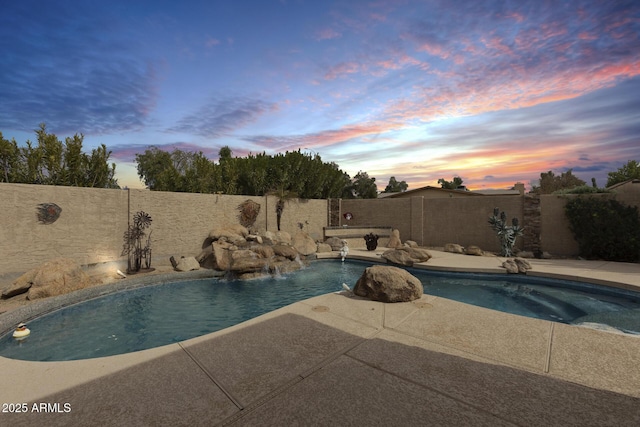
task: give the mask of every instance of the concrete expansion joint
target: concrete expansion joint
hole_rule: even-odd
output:
[[[285,392],[298,383],[305,379],[299,375],[277,388],[261,397],[257,400],[248,405],[243,407],[239,407],[239,411],[217,424],[219,426],[224,426],[231,425],[258,409],[279,395]]]
[[[366,337],[361,338],[354,343],[339,350],[331,354],[309,369],[297,375],[289,381],[280,386],[251,403],[242,407],[239,406],[240,411],[229,417],[217,425],[222,426],[231,425],[238,421],[245,416],[261,407],[276,397],[302,381],[318,372],[337,358],[343,355],[349,357],[348,353],[368,340],[376,336],[382,330],[376,330],[375,332]],[[210,377],[231,400],[232,396],[223,389],[221,385]]]
[[[461,398],[455,394],[449,393],[440,388],[431,387],[421,382],[415,380],[407,376],[403,376],[366,361],[359,358],[353,355],[346,354],[346,356],[359,363],[361,363],[373,369],[396,378],[403,382],[409,383],[424,390],[428,390],[436,394],[440,395],[457,402],[461,405],[489,415],[500,421],[500,424],[511,425],[518,426],[511,420],[503,417],[487,410],[485,406],[476,405],[466,400]]]
[[[180,342],[177,343],[185,353],[203,372],[227,397],[238,409],[243,410],[244,406],[236,397],[223,386],[221,382],[216,379],[206,368],[203,364],[199,362],[195,356]]]
[[[365,337],[363,337],[357,340],[352,344],[336,351],[323,359],[318,363],[309,369],[299,374],[302,379],[306,378],[314,374],[339,357],[348,353],[365,342],[373,338],[379,334],[383,329],[377,329],[372,333]]]
[[[546,356],[545,361],[544,369],[544,373],[547,374],[549,373],[551,357],[553,340],[554,334],[554,322],[549,322],[549,336]]]

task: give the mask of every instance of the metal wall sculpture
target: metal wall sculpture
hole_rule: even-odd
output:
[[[37,208],[37,217],[40,222],[44,224],[51,224],[55,222],[59,217],[62,210],[57,204],[53,203],[40,203]]]

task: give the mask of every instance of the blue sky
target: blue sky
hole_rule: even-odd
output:
[[[274,0],[194,1],[23,1],[3,2],[0,25],[0,132],[24,144],[42,121],[61,138],[82,132],[86,152],[103,143],[111,150],[120,186],[143,187],[136,174],[134,156],[152,145],[168,150],[200,151],[216,162],[219,149],[228,144],[236,157],[264,151],[270,154],[299,149],[336,163],[351,176],[366,170],[383,190],[391,176],[407,181],[411,189],[460,175],[470,189],[509,187],[519,180],[528,185],[549,169],[558,174],[570,168],[589,184],[593,176],[602,187],[609,173],[640,154],[640,1],[413,1],[409,0],[335,1]]]

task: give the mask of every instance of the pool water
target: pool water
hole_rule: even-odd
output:
[[[0,339],[0,356],[24,360],[43,361],[73,360],[106,356],[142,350],[189,339],[226,328],[298,301],[331,292],[341,291],[343,282],[352,287],[370,262],[315,261],[304,270],[279,277],[271,277],[246,281],[230,281],[215,279],[200,279],[144,287],[112,294],[77,304],[29,321],[30,336],[20,341],[13,339],[10,333]],[[627,332],[640,334],[640,293],[595,286],[582,283],[515,276],[476,274],[438,273],[409,269],[424,285],[425,293],[510,313],[565,323],[581,323],[586,322],[606,324]]]

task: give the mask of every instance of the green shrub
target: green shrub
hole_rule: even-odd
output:
[[[604,188],[599,188],[591,186],[584,185],[566,189],[558,190],[552,193],[557,195],[570,194],[583,194],[604,193],[611,193],[611,191]]]
[[[635,262],[640,259],[640,217],[637,207],[625,205],[613,199],[596,197],[576,197],[568,202],[565,207],[565,212],[570,224],[570,228],[580,248],[580,255],[588,259],[602,259],[612,261]]]

